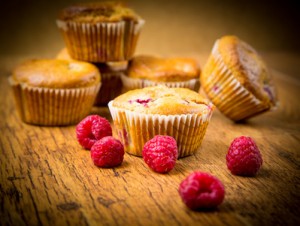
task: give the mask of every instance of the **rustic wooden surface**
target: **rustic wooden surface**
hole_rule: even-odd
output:
[[[22,123],[16,114],[14,103],[7,82],[9,64],[7,59],[6,65],[1,64],[0,127],[0,162],[1,166],[0,177],[0,225],[296,225],[300,223],[299,211],[300,201],[300,163],[299,159],[300,133],[300,114],[299,98],[300,80],[278,72],[274,73],[280,99],[280,105],[277,111],[266,113],[250,120],[244,124],[235,124],[215,110],[202,145],[196,155],[178,160],[175,168],[169,174],[163,175],[155,173],[146,166],[142,159],[126,154],[122,165],[112,169],[101,169],[93,165],[89,151],[83,150],[77,142],[75,135],[75,126],[61,127],[39,127]],[[215,211],[199,212],[191,211],[183,204],[178,193],[178,185],[187,175],[196,170],[208,172],[218,177],[225,184],[226,194],[224,202]],[[225,156],[231,140],[239,135],[248,135],[255,139],[261,151],[264,161],[262,169],[256,177],[248,178],[231,175],[226,167]],[[94,108],[93,112],[111,119],[107,108]]]

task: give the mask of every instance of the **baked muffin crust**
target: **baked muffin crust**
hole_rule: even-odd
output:
[[[131,9],[126,7],[122,4],[117,2],[96,2],[92,3],[87,3],[75,4],[66,8],[62,10],[59,16],[59,19],[66,21],[80,22],[84,23],[86,22],[90,23],[105,22],[115,22],[125,20],[139,21],[137,20],[141,18]]]
[[[199,78],[200,70],[198,63],[194,59],[186,58],[162,58],[151,56],[141,55],[133,58],[129,63],[127,74],[128,77],[134,78],[145,79],[158,82],[171,82],[186,81],[192,79]]]
[[[213,106],[209,101],[205,99],[199,94],[189,89],[185,88],[169,88],[165,86],[157,86],[153,87],[149,87],[141,89],[132,90],[119,96],[115,99],[113,101],[112,105],[122,109],[140,113],[151,114],[171,115],[188,114],[202,114],[207,113],[211,111]]]
[[[260,56],[255,49],[235,36],[225,36],[217,41],[212,52],[213,57],[217,60],[221,58],[226,66],[240,83],[257,98],[263,102],[268,103],[268,102],[275,106],[276,102],[276,96],[272,82],[271,76],[266,65]]]
[[[54,59],[41,59],[37,60],[35,59],[26,61],[20,65],[13,71],[12,76],[13,81],[18,83],[25,84],[32,87],[55,88],[78,88],[91,86],[99,83],[101,79],[99,70],[93,65],[89,63],[77,61],[73,61]]]

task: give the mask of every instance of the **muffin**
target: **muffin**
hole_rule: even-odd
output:
[[[107,106],[108,102],[116,97],[121,94],[122,88],[122,82],[120,77],[125,71],[127,67],[127,61],[122,61],[120,62],[114,62],[98,63],[94,64],[99,70],[101,74],[101,80],[102,84],[95,101],[95,105],[98,106]],[[65,48],[60,51],[56,57],[58,59],[72,59],[68,53],[67,49]]]
[[[237,121],[244,120],[269,110],[275,106],[277,102],[276,94],[271,76],[266,65],[256,51],[251,46],[234,36],[224,36],[215,42],[214,46],[207,62],[200,77],[201,85],[208,97],[221,112],[232,120]]]
[[[142,150],[145,143],[156,135],[169,135],[176,139],[179,153],[179,157],[182,157],[194,154],[199,149],[207,128],[213,109],[213,105],[211,104],[198,93],[186,88],[171,88],[164,86],[153,86],[129,91],[119,96],[108,104],[110,112],[112,116],[117,135],[124,145],[125,151],[133,155],[142,156]]]
[[[124,74],[127,67],[127,61],[123,61],[121,62],[109,62],[100,64],[100,63],[96,64],[101,73],[102,79],[102,85],[100,91],[99,91],[95,101],[95,105],[98,106],[107,106],[108,102],[112,100],[121,94],[122,88],[122,86],[121,75]]]
[[[100,87],[100,75],[98,69],[91,64],[83,62],[52,59],[41,59],[37,60],[29,60],[16,67],[9,78],[9,81],[13,91],[16,103],[17,109],[21,119],[25,122],[31,124],[47,126],[53,126],[68,125],[77,123],[89,113],[94,102],[98,91]]]
[[[84,3],[70,6],[62,10],[57,20],[57,24],[63,36],[65,43],[70,55],[73,59],[91,62],[99,62],[122,61],[130,59],[133,55],[142,26],[143,28],[144,21],[131,9],[122,5],[121,3],[109,2],[97,2],[93,3]]]
[[[170,87],[176,87],[189,88],[193,90],[198,91],[199,87],[199,80],[200,68],[198,64],[194,59],[188,58],[162,58],[153,56],[141,55],[133,58],[129,63],[126,75],[124,73],[121,77],[125,90],[129,90],[134,89],[141,88],[158,85],[164,85]]]

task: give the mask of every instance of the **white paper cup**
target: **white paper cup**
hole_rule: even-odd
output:
[[[136,156],[142,156],[142,150],[145,143],[156,135],[168,135],[173,137],[177,141],[178,151],[178,157],[185,157],[194,154],[200,147],[208,125],[212,114],[212,110],[205,114],[195,114],[173,115],[144,114],[118,108],[113,106],[113,101],[110,101],[108,106],[113,119],[116,133],[119,138],[124,145],[125,151]]]

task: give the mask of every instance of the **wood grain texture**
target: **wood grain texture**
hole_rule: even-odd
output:
[[[75,126],[61,127],[39,127],[22,123],[16,114],[15,108],[7,80],[8,73],[3,65],[0,86],[0,131],[0,162],[1,166],[0,177],[0,225],[295,225],[300,224],[299,210],[300,202],[300,120],[300,112],[299,99],[300,81],[279,72],[274,73],[280,99],[280,105],[277,111],[266,113],[243,124],[235,124],[215,110],[202,145],[196,155],[178,160],[175,168],[169,174],[163,175],[155,173],[146,166],[142,159],[126,154],[122,165],[112,169],[101,169],[93,165],[89,151],[83,150],[77,142],[75,135]],[[192,211],[185,207],[178,194],[179,183],[190,173],[196,170],[208,172],[218,177],[224,183],[226,191],[225,200],[215,211],[201,212]],[[264,161],[262,169],[256,177],[251,178],[232,176],[226,167],[225,156],[230,143],[236,136],[247,135],[254,138],[261,151]],[[107,108],[94,108],[93,112],[111,119]]]

